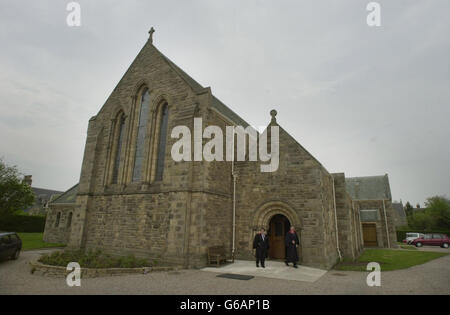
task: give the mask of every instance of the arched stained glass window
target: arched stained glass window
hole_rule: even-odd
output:
[[[150,106],[150,94],[147,88],[142,94],[140,108],[138,127],[137,133],[136,146],[133,174],[132,181],[135,182],[142,180],[143,170],[144,157],[145,145],[145,137],[147,129],[149,112]]]
[[[163,178],[164,165],[166,148],[166,144],[168,124],[168,108],[167,103],[162,106],[161,112],[161,120],[160,124],[158,148],[157,157],[156,180],[162,180]]]
[[[122,114],[119,119],[118,137],[115,139],[117,139],[116,150],[114,158],[113,172],[112,175],[112,183],[115,184],[118,182],[118,178],[120,162],[120,158],[122,149],[122,144],[124,136],[125,122],[125,116]]]

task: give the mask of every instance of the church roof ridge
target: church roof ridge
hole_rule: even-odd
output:
[[[350,177],[346,177],[346,179],[352,179],[357,180],[357,179],[374,178],[378,178],[387,177],[388,175],[389,174],[386,174],[382,175],[372,175],[362,176]]]

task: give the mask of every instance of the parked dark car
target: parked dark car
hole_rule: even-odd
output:
[[[415,247],[420,247],[424,245],[439,246],[443,247],[444,248],[449,248],[450,244],[450,238],[446,235],[444,234],[435,233],[431,234],[426,234],[412,241],[411,244],[417,246]]]
[[[14,260],[18,258],[20,254],[20,252],[22,248],[22,242],[20,238],[16,233],[12,232],[0,232],[0,259],[12,259]]]

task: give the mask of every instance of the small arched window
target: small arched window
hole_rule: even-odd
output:
[[[168,119],[168,106],[166,102],[162,107],[161,112],[161,116],[160,120],[158,148],[157,155],[156,178],[157,182],[163,179],[164,164],[165,160],[166,144],[167,139]]]
[[[142,94],[141,100],[138,126],[136,142],[136,147],[134,164],[132,181],[135,182],[142,180],[144,158],[145,144],[145,137],[147,129],[149,112],[150,106],[150,94],[148,90],[149,89],[145,89]]]
[[[125,122],[125,115],[122,113],[118,119],[118,121],[119,125],[117,130],[118,134],[116,138],[117,143],[116,141],[115,149],[116,147],[114,158],[113,170],[112,175],[112,183],[115,184],[118,182],[119,168],[120,164],[120,160],[122,148],[122,144],[124,136]]]
[[[58,212],[56,218],[55,226],[56,228],[59,227],[61,215],[61,212]]]
[[[71,211],[68,215],[67,223],[67,227],[70,227],[71,226],[73,213]]]

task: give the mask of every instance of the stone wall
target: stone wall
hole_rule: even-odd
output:
[[[358,200],[353,203],[357,204],[360,210],[378,209],[378,220],[370,223],[376,223],[377,237],[378,247],[396,247],[396,232],[392,204],[390,200],[385,200],[383,203],[383,200]],[[386,225],[386,221],[387,219],[387,228]],[[388,240],[388,234],[389,236],[389,243]],[[385,213],[386,213],[386,220],[385,218]]]
[[[337,250],[338,244],[337,246],[336,232],[336,217],[334,209],[335,201],[333,191],[333,177],[322,166],[320,173],[321,173],[322,193],[321,191],[322,201],[322,205],[324,221],[323,234],[324,232],[324,245],[325,255],[329,260],[330,266],[339,261],[339,254]],[[341,244],[341,241],[338,243]]]
[[[355,219],[354,223],[356,232],[355,238],[356,238],[355,244],[356,248],[355,248],[358,252],[362,252],[364,248],[364,243],[362,227],[362,223],[361,221],[359,204],[357,204],[353,199],[352,201],[352,208]]]
[[[43,238],[44,241],[50,243],[55,243],[66,244],[68,243],[72,227],[74,221],[75,211],[75,204],[60,205],[62,204],[54,205],[50,204],[48,212],[47,212],[45,228]],[[56,226],[58,213],[60,213],[60,218],[58,226]],[[71,223],[69,219],[70,213],[72,213],[72,218]]]
[[[179,223],[181,220],[175,218],[184,210],[185,204],[176,201],[185,198],[184,193],[167,193],[165,194],[133,194],[96,196],[92,197],[92,211],[88,211],[86,222],[86,229],[85,248],[100,248],[109,253],[120,255],[133,254],[151,258],[155,260],[160,260],[165,256],[170,254],[176,258],[182,250],[178,248],[171,248],[172,252],[168,253],[167,242],[175,229],[180,229]]]
[[[132,274],[147,274],[151,272],[166,271],[177,270],[177,267],[158,267],[153,267],[124,268],[80,268],[80,278],[93,278],[115,276],[125,275]],[[47,265],[43,264],[38,261],[30,261],[30,272],[35,275],[46,276],[58,278],[66,278],[69,273],[74,272],[71,270],[67,271],[67,267]]]
[[[362,249],[360,234],[361,232],[361,224],[354,208],[352,200],[346,189],[345,178],[344,173],[337,173],[333,175],[335,186],[336,208],[338,219],[339,240],[341,252],[345,258],[354,259],[358,257]]]

